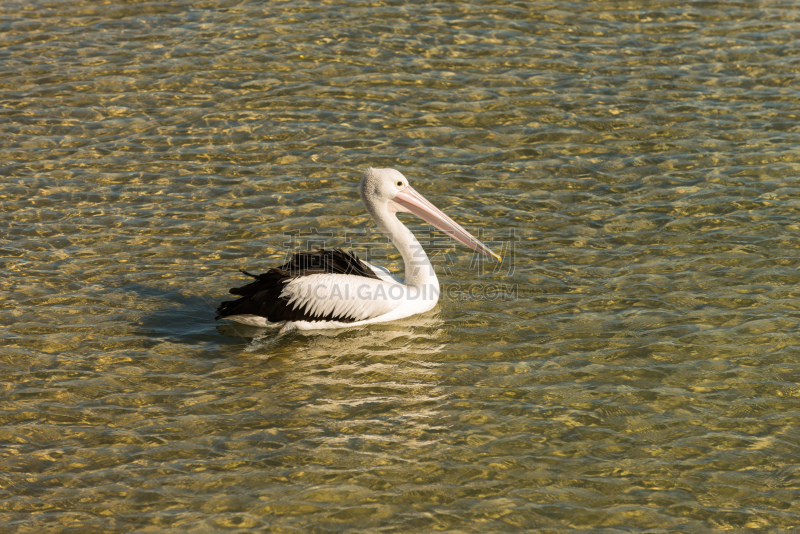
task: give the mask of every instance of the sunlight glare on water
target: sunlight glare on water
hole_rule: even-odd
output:
[[[112,3],[14,0],[0,4],[0,248],[2,252],[0,378],[0,532],[45,532],[784,532],[800,526],[799,208],[800,204],[800,8],[793,2],[564,1],[451,3],[252,1]],[[504,256],[502,265],[477,262],[469,250],[412,218],[403,218],[426,246],[442,283],[442,298],[433,312],[369,328],[286,334],[214,320],[214,308],[245,280],[237,269],[259,272],[282,263],[289,253],[323,245],[349,248],[397,272],[403,263],[367,216],[356,191],[360,175],[367,166],[397,168],[432,202]]]

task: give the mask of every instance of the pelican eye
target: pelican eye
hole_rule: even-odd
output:
[[[398,180],[395,185],[398,189],[402,189],[404,187],[404,183],[402,181]]]

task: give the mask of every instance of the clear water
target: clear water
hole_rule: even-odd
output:
[[[475,2],[471,3],[183,1],[104,4],[87,1],[14,0],[0,3],[0,532],[73,532],[785,532],[800,525],[800,239],[800,7],[790,1]],[[264,270],[305,246],[344,246],[397,270],[399,257],[379,236],[358,199],[356,184],[366,166],[395,166],[436,205],[504,253],[501,269],[473,263],[470,251],[411,219],[408,223],[428,244],[446,291],[435,311],[403,321],[354,330],[285,335],[213,321],[214,308],[243,278],[237,269]]]

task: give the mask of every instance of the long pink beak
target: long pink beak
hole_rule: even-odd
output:
[[[458,224],[436,207],[410,186],[406,186],[390,203],[391,207],[402,212],[409,212],[419,217],[456,240],[474,250],[502,262],[501,257],[497,255]]]

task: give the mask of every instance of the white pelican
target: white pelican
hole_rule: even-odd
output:
[[[395,320],[428,311],[436,305],[439,297],[439,283],[431,263],[415,236],[397,217],[397,212],[410,212],[472,249],[500,261],[499,256],[429,202],[409,185],[408,181],[398,170],[369,168],[364,172],[360,185],[360,194],[368,212],[401,254],[405,265],[405,280],[400,280],[385,269],[360,260],[354,255],[338,249],[295,254],[288,263],[258,276],[242,271],[256,280],[242,287],[231,289],[230,293],[240,296],[237,300],[222,302],[217,311],[217,318],[227,318],[241,323],[263,327],[284,324],[282,331],[352,327]]]

